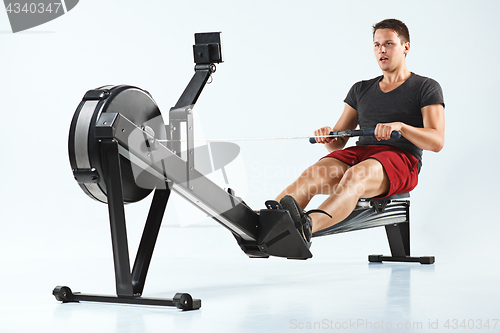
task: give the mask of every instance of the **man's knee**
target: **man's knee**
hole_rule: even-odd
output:
[[[314,179],[320,182],[322,181],[326,183],[332,182],[338,182],[338,180],[342,178],[345,172],[345,168],[341,166],[334,163],[326,163],[322,159],[321,161],[313,165],[308,168],[302,173],[301,178],[305,178]]]
[[[352,166],[354,167],[349,168],[344,175],[343,179],[343,183],[357,183],[363,180],[366,176],[366,171],[364,167]]]
[[[336,195],[352,195],[360,197],[365,191],[365,186],[364,181],[366,176],[366,172],[361,168],[350,167],[345,173],[335,191]]]
[[[348,190],[352,194],[359,196],[363,196],[373,191],[372,187],[379,188],[381,183],[383,183],[385,178],[383,167],[375,163],[365,163],[356,165],[348,169],[343,177],[339,186],[344,191]]]
[[[369,163],[362,163],[355,165],[348,169],[344,176],[345,179],[354,182],[360,182],[371,179],[379,179],[384,177],[384,170],[380,162],[376,161]]]
[[[364,191],[364,185],[369,177],[370,177],[369,172],[364,166],[353,166],[347,170],[342,179],[341,185],[344,190],[348,188],[352,190],[356,190],[361,195]]]

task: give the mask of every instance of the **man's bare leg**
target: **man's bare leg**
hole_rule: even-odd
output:
[[[280,193],[276,199],[278,202],[286,195],[291,195],[303,210],[316,194],[325,194],[330,195],[333,193],[349,167],[347,164],[333,158],[324,158],[319,161],[304,171],[301,176],[281,193]]]
[[[312,231],[313,233],[333,225],[345,219],[354,210],[359,198],[370,198],[383,195],[389,191],[389,180],[380,162],[374,159],[368,159],[360,163],[349,168],[345,173],[338,184],[334,193],[329,196],[318,209],[328,212],[332,218],[322,214],[311,214],[312,222]]]

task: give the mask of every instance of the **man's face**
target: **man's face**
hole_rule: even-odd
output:
[[[374,35],[374,53],[377,61],[382,71],[392,71],[397,69],[404,63],[405,55],[409,52],[410,46],[408,42],[403,44],[395,31],[391,29],[377,29]]]

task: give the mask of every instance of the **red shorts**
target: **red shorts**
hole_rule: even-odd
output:
[[[418,159],[412,155],[401,149],[392,146],[384,145],[362,145],[345,148],[347,149],[334,151],[323,158],[332,157],[351,166],[359,163],[367,159],[372,158],[378,160],[382,165],[388,177],[390,184],[390,188],[387,194],[380,197],[386,197],[397,194],[409,192],[415,188],[418,182]]]

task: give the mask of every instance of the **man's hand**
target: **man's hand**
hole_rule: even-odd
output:
[[[319,129],[314,132],[316,142],[319,143],[325,144],[330,143],[337,141],[337,138],[333,138],[323,137],[329,135],[332,130],[332,128],[327,126]]]
[[[392,131],[399,131],[404,138],[408,140],[416,146],[424,150],[428,150],[438,152],[444,147],[445,127],[444,106],[441,104],[434,104],[432,105],[426,106],[421,109],[422,113],[424,128],[418,128],[399,122],[381,124],[377,124],[375,131],[375,135],[378,140],[388,140]]]
[[[401,132],[401,127],[402,129],[403,123],[401,122],[395,122],[391,123],[384,123],[386,124],[381,123],[377,124],[377,125],[375,129],[375,137],[376,137],[378,141],[385,140],[387,140],[391,138],[391,134],[394,130],[395,131]]]

